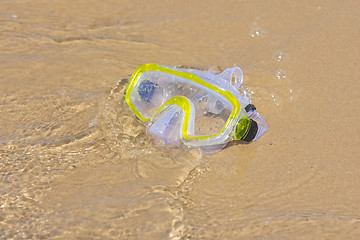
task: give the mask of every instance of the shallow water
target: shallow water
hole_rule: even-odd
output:
[[[0,238],[5,239],[307,239],[360,239],[360,199],[359,122],[360,4],[357,0],[340,1],[237,1],[15,1],[2,0],[0,7]],[[132,116],[121,100],[127,76],[138,66],[150,62],[203,69],[222,69],[236,65],[244,71],[244,89],[271,128],[259,141],[245,145],[234,145],[214,155],[204,156],[196,151],[186,152],[176,148],[156,146],[146,135],[144,129]]]

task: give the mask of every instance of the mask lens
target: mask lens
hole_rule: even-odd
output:
[[[195,136],[205,136],[219,133],[225,125],[231,113],[232,107],[226,98],[206,87],[184,78],[156,71],[149,71],[141,74],[137,80],[137,82],[131,94],[131,100],[138,111],[146,118],[150,118],[157,119],[156,114],[161,114],[157,112],[167,101],[173,98],[181,96],[186,98],[191,101],[195,109],[194,115],[195,117],[193,125],[194,126],[194,130],[191,134]],[[166,107],[163,111],[168,111]]]

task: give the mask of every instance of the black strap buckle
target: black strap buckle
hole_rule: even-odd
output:
[[[248,112],[252,110],[256,110],[256,107],[252,104],[248,104],[245,108],[246,112]]]

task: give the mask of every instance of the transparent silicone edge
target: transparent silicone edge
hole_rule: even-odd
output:
[[[252,111],[248,113],[248,117],[253,120],[258,124],[258,129],[257,133],[252,141],[256,141],[267,131],[268,127],[267,123],[265,121],[259,113],[255,110]]]

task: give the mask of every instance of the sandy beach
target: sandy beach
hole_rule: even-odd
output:
[[[302,1],[266,0],[190,1],[156,1],[124,0],[86,1],[2,0],[0,7],[0,239],[282,239],[360,239],[360,127],[360,85],[360,2],[356,0]],[[168,146],[157,146],[131,114],[122,97],[129,74],[145,62],[205,70],[240,66],[244,75],[244,88],[270,128],[260,140],[249,144],[233,144],[217,154],[205,155]]]

